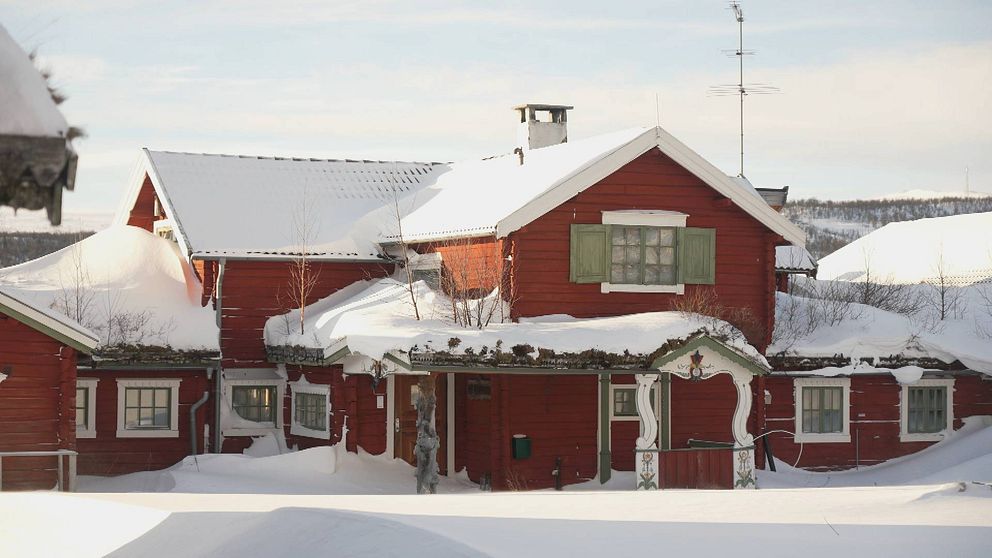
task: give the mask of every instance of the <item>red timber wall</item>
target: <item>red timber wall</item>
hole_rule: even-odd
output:
[[[355,453],[359,447],[370,454],[380,454],[386,451],[386,410],[389,402],[386,396],[386,380],[381,381],[374,389],[370,376],[356,375],[345,376],[340,365],[326,367],[311,367],[287,366],[288,382],[296,382],[303,376],[311,384],[330,385],[331,416],[330,421],[330,436],[328,440],[291,434],[293,386],[287,386],[283,403],[283,416],[284,432],[288,446],[303,449],[340,443],[346,418],[349,431],[346,446],[348,451]],[[252,439],[248,435],[224,438],[223,452],[241,452],[252,444]],[[377,398],[383,396],[384,406],[377,408]]]
[[[726,308],[748,308],[755,324],[744,329],[751,343],[761,348],[767,344],[774,320],[775,265],[774,248],[777,239],[774,233],[655,148],[509,236],[512,259],[512,278],[515,297],[514,315],[526,317],[560,313],[581,317],[606,316],[669,310],[679,295],[634,293],[601,293],[599,284],[576,284],[569,282],[570,224],[600,224],[603,210],[646,209],[672,210],[688,214],[687,227],[716,228],[716,284],[712,286],[686,286],[686,296],[699,289],[714,288],[719,301]]]
[[[75,449],[75,399],[76,351],[0,312],[0,372],[8,376],[0,384],[0,451],[47,451],[59,449]],[[56,457],[33,458],[17,457],[3,459],[3,490],[28,489],[50,489],[56,485]]]
[[[150,232],[153,232],[153,225],[154,221],[166,218],[163,216],[156,216],[155,211],[157,196],[155,192],[150,178],[146,174],[134,204],[130,212],[127,224],[145,229]]]
[[[483,474],[490,473],[493,489],[536,489],[554,487],[553,471],[557,458],[561,458],[561,472],[563,485],[590,480],[597,474],[597,433],[598,377],[594,375],[488,375],[456,374],[456,436],[455,463],[458,470],[466,467],[470,479],[478,482]],[[466,386],[468,377],[484,377],[490,379],[492,391],[490,400],[467,399]],[[518,460],[512,458],[511,439],[514,434],[524,434],[532,440],[532,457]]]
[[[288,262],[229,260],[226,264],[221,289],[222,319],[221,337],[222,365],[226,368],[238,367],[255,368],[273,366],[266,360],[262,332],[266,321],[269,317],[284,313],[293,306],[289,299],[289,284],[292,263]],[[317,278],[316,284],[307,300],[308,305],[357,281],[386,276],[391,271],[391,267],[375,262],[312,262]]]
[[[850,400],[850,421],[851,443],[804,443],[798,467],[812,469],[843,469],[861,465],[869,465],[916,452],[929,446],[933,442],[903,442],[899,441],[901,387],[891,375],[863,375],[851,377]],[[992,381],[982,379],[980,374],[955,375],[953,400],[954,428],[960,428],[964,417],[979,415],[992,415]],[[776,376],[766,378],[765,387],[771,393],[772,403],[766,406],[766,425],[768,430],[780,429],[795,431],[795,416],[793,378]],[[776,433],[769,436],[775,458],[790,465],[794,464],[799,454],[800,444],[794,443],[792,435]]]
[[[192,407],[207,391],[213,396],[212,382],[208,382],[205,370],[91,370],[81,369],[77,375],[81,378],[94,378],[99,380],[96,390],[95,415],[96,438],[78,438],[78,473],[88,475],[116,475],[140,471],[157,470],[172,466],[190,455],[191,445],[190,434],[190,412]],[[180,379],[178,413],[178,424],[179,436],[175,438],[165,438],[117,437],[118,379],[152,379]],[[214,426],[212,398],[197,410],[196,424],[197,452],[204,452],[204,425],[209,423],[211,434]]]
[[[460,239],[437,243],[419,244],[411,247],[421,254],[435,252],[441,255],[446,286],[454,286],[461,290],[490,292],[499,282],[504,272],[503,242],[491,237]]]

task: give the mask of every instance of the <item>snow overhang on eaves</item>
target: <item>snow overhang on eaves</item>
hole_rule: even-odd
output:
[[[592,186],[651,149],[656,148],[767,227],[783,237],[787,242],[805,247],[806,233],[765,203],[762,198],[744,190],[729,177],[687,146],[659,127],[647,130],[635,139],[619,147],[559,181],[539,196],[501,220],[496,225],[497,238],[504,238],[569,200],[577,194]]]
[[[91,353],[99,343],[98,337],[81,325],[67,317],[54,314],[35,307],[5,292],[0,291],[0,312],[48,336],[84,353]]]

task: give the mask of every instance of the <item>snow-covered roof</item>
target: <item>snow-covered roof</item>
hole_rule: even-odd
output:
[[[853,361],[893,357],[903,357],[907,359],[929,358],[948,363],[959,361],[970,369],[992,375],[992,343],[984,336],[983,331],[992,331],[992,315],[977,313],[958,319],[949,319],[929,326],[922,316],[911,317],[855,303],[850,304],[842,319],[831,319],[840,316],[840,304],[820,303],[813,299],[776,292],[776,318],[773,342],[765,353],[805,358],[834,358],[841,354]],[[977,301],[966,301],[964,305],[978,307]],[[964,294],[975,296],[974,291]]]
[[[380,361],[388,353],[412,351],[415,347],[421,351],[449,351],[463,355],[477,355],[500,346],[505,353],[515,346],[530,346],[535,354],[541,349],[576,354],[591,350],[618,355],[650,355],[669,341],[686,339],[702,331],[736,331],[728,324],[714,319],[674,312],[654,312],[612,317],[581,319],[560,315],[521,319],[519,323],[492,323],[484,329],[460,327],[449,319],[451,301],[422,282],[412,284],[422,320],[415,320],[408,285],[392,279],[358,282],[307,307],[303,331],[298,328],[299,310],[273,317],[266,322],[264,337],[267,347],[301,347],[322,351],[324,358],[332,357],[344,350]],[[722,342],[728,347],[764,366],[768,366],[761,354],[738,334]],[[459,341],[454,347],[449,342],[456,337]]]
[[[27,55],[1,24],[0,27],[0,106],[0,135],[53,136],[65,136],[68,126],[66,121],[51,97],[44,79]]]
[[[787,246],[776,246],[776,271],[799,272],[815,272],[817,269],[817,264],[815,260],[809,252],[804,247],[787,245]]]
[[[131,188],[114,221],[125,225],[144,179],[148,175],[167,213],[175,222],[174,230],[187,257],[262,257],[299,253],[304,243],[298,225],[310,226],[312,231],[305,243],[307,252],[321,259],[375,260],[379,252],[375,243],[382,227],[388,226],[389,215],[371,212],[393,204],[395,198],[419,191],[445,166],[437,163],[308,159],[220,155],[145,150],[131,181]]]
[[[136,227],[113,226],[64,249],[35,260],[0,270],[0,284],[5,292],[37,308],[45,308],[50,315],[57,312],[75,317],[85,326],[98,334],[102,345],[121,342],[171,347],[177,349],[201,349],[216,350],[218,346],[218,331],[213,310],[200,305],[200,283],[174,243]]]
[[[988,212],[891,223],[847,245],[819,261],[818,277],[825,280],[860,281],[868,271],[875,281],[903,283],[935,282],[941,272],[950,283],[962,285],[992,280],[992,212]]]
[[[77,349],[88,353],[98,345],[99,341],[97,336],[79,323],[47,308],[38,306],[27,301],[0,284],[0,313],[6,314],[36,330],[40,331]]]
[[[404,239],[412,241],[495,234],[504,237],[563,203],[578,193],[593,185],[644,153],[655,147],[768,227],[796,245],[805,245],[805,233],[769,206],[749,183],[725,174],[659,127],[631,129],[523,152],[523,165],[516,154],[455,164],[432,185],[417,193],[418,201],[411,205],[415,207],[402,221]]]

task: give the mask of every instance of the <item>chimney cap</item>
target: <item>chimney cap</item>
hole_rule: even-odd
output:
[[[513,110],[531,109],[536,110],[573,110],[575,106],[553,104],[531,103],[525,103],[513,107]]]

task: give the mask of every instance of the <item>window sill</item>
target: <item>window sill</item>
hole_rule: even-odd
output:
[[[908,443],[915,442],[937,442],[943,440],[947,434],[947,430],[946,430],[934,433],[906,433],[904,432],[900,433],[900,442]]]
[[[272,426],[269,427],[247,428],[231,428],[222,430],[222,435],[225,437],[252,436],[262,436],[273,433],[275,431],[280,427]]]
[[[293,435],[312,438],[328,440],[330,439],[330,430],[319,430],[311,429],[295,423],[291,425],[290,434]]]
[[[170,430],[166,429],[154,430],[151,429],[147,430],[122,430],[118,429],[116,435],[119,438],[178,438],[179,434],[178,430]]]
[[[76,430],[76,439],[89,439],[96,438],[96,430]]]
[[[685,288],[684,284],[668,285],[650,285],[628,284],[616,284],[605,282],[601,284],[601,292],[605,294],[613,292],[642,293],[663,293],[683,295]]]
[[[851,438],[850,434],[836,433],[826,434],[804,433],[795,435],[794,438],[795,443],[851,443]]]

